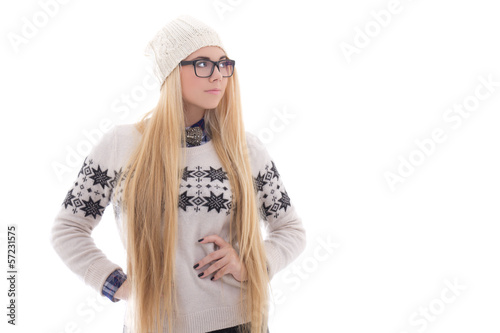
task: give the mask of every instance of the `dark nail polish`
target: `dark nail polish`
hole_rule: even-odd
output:
[[[214,276],[213,276],[209,279],[213,280],[214,278]]]
[[[198,264],[197,264],[192,267],[195,269],[200,265]]]
[[[205,273],[201,272],[202,273],[198,274],[198,277],[200,277]]]
[[[203,239],[205,238],[202,238],[197,241],[199,242],[203,241]]]

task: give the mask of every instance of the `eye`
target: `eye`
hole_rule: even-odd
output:
[[[230,66],[231,64],[231,62],[229,61],[223,61],[225,62],[221,62],[220,65],[223,67]]]
[[[198,61],[196,64],[196,66],[202,68],[207,67],[207,62],[205,61]]]

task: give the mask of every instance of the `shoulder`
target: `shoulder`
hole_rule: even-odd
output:
[[[261,169],[269,162],[270,158],[269,154],[265,145],[258,137],[258,136],[250,132],[246,131],[246,139],[249,156],[252,167],[254,173]]]
[[[261,154],[266,151],[266,148],[264,144],[258,137],[258,136],[250,132],[246,131],[246,140],[249,153],[251,157],[257,157]]]
[[[258,136],[248,131],[246,131],[246,137],[247,145],[250,149],[257,150],[266,150],[266,146],[265,145]]]
[[[118,124],[114,126],[115,138],[117,145],[117,149],[129,149],[135,147],[140,141],[142,135],[137,128],[135,123],[126,123],[122,124]]]
[[[115,131],[115,135],[118,137],[123,138],[129,138],[134,137],[141,136],[141,134],[136,127],[136,123],[126,123],[122,124],[117,124],[113,127],[111,131]]]
[[[116,124],[113,129],[115,138],[115,151],[118,164],[122,164],[126,162],[129,156],[136,147],[140,143],[142,135],[137,128],[135,123]]]
[[[90,133],[89,138],[93,144],[91,149],[87,156],[88,160],[97,160],[103,163],[110,163],[112,158],[110,152],[114,151],[115,147],[115,127],[114,125],[107,128],[101,128]]]
[[[101,136],[98,141],[94,150],[95,150],[101,153],[107,153],[110,151],[114,151],[121,146],[122,146],[132,139],[137,136],[138,132],[135,128],[134,124],[114,124],[105,132]]]

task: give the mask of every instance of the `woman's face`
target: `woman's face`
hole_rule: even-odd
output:
[[[216,108],[224,94],[226,88],[228,77],[223,77],[215,65],[212,75],[209,77],[203,78],[195,76],[194,65],[186,65],[180,67],[181,84],[182,88],[182,94],[186,110],[191,111],[199,111]],[[186,61],[204,58],[214,61],[227,58],[224,51],[220,48],[216,46],[207,46],[201,48],[194,52],[184,59]],[[214,89],[219,89],[219,93],[211,93],[206,91]]]

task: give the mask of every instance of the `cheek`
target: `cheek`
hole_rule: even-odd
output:
[[[181,78],[182,94],[184,98],[189,98],[198,95],[201,88],[200,83],[197,79],[197,77],[193,77],[190,75],[186,75]]]
[[[225,94],[227,90],[227,85],[228,87],[227,82],[226,80],[226,82],[222,84],[222,88],[221,89],[223,90],[224,94]]]

